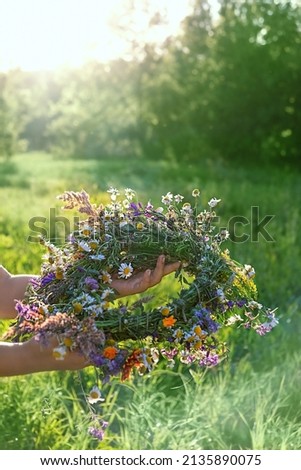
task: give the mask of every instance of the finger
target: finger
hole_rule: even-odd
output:
[[[181,263],[182,262],[173,262],[175,263],[170,263],[164,266],[164,276],[170,274],[170,273],[175,271],[180,267]]]
[[[151,287],[151,279],[150,281],[151,274],[151,270],[149,269],[142,274],[142,276],[139,276],[139,279],[137,279],[132,288],[132,292],[131,293],[135,294],[144,292],[146,290],[150,287]]]
[[[160,255],[158,258],[157,263],[155,268],[151,273],[150,279],[151,285],[152,286],[153,286],[159,283],[161,280],[164,274],[165,258],[165,256],[164,255]]]

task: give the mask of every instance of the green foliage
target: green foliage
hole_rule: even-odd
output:
[[[132,28],[131,13],[141,6],[133,2],[118,29],[126,33],[131,46],[129,60],[119,59],[107,64],[89,63],[76,70],[67,70],[54,73],[27,73],[17,70],[0,76],[0,155],[11,156],[20,144],[27,143],[30,150],[50,150],[58,155],[98,159],[106,155],[142,155],[157,160],[164,158],[187,163],[203,161],[205,155],[239,162],[254,161],[268,166],[274,163],[284,166],[300,166],[301,135],[300,131],[301,113],[300,109],[301,51],[300,42],[301,6],[289,1],[273,2],[269,0],[222,1],[218,18],[212,18],[208,1],[195,0],[192,13],[184,19],[182,33],[170,38],[160,47],[144,42],[141,30],[138,36]],[[150,27],[163,19],[155,16],[150,19]],[[148,8],[145,1],[141,8]]]

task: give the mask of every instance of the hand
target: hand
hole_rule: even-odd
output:
[[[113,279],[111,285],[115,290],[119,293],[120,297],[125,296],[141,293],[154,286],[158,284],[164,276],[169,274],[177,270],[180,266],[180,262],[176,262],[165,265],[165,257],[166,256],[162,255],[158,258],[156,266],[154,270],[149,269],[143,272],[140,272],[131,276],[130,278],[125,280],[121,279]]]
[[[90,365],[86,357],[78,351],[67,351],[63,360],[58,360],[53,356],[53,349],[59,346],[59,340],[54,336],[47,340],[47,344],[43,345],[34,338],[27,341],[24,345],[29,352],[29,356],[31,359],[31,365],[34,371],[68,370],[78,370]]]

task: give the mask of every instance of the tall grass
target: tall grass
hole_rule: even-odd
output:
[[[117,381],[103,387],[106,401],[102,407],[104,418],[110,421],[105,440],[100,444],[87,436],[88,416],[81,384],[76,373],[44,373],[23,377],[0,379],[0,449],[81,449],[104,448],[133,449],[301,449],[300,348],[301,321],[300,316],[301,292],[300,284],[301,272],[299,235],[301,228],[300,208],[301,204],[300,175],[277,169],[241,168],[204,160],[197,166],[182,166],[174,162],[160,161],[155,163],[139,159],[110,158],[97,161],[81,160],[57,160],[46,154],[28,154],[14,156],[10,162],[0,162],[0,262],[13,273],[38,272],[43,252],[42,246],[26,241],[31,232],[28,226],[29,219],[36,216],[49,218],[49,207],[56,207],[58,215],[62,215],[56,196],[65,190],[86,189],[98,203],[107,198],[106,191],[110,184],[119,188],[133,187],[145,202],[149,199],[160,206],[160,196],[168,191],[188,196],[196,186],[202,191],[200,204],[206,205],[208,200],[215,196],[222,199],[218,212],[221,218],[220,225],[227,225],[231,217],[239,215],[250,219],[251,206],[259,206],[261,220],[267,213],[275,216],[266,228],[275,241],[267,242],[260,234],[257,242],[255,222],[235,228],[240,235],[242,228],[249,237],[245,243],[227,243],[232,256],[255,267],[257,274],[256,280],[262,303],[279,308],[280,325],[264,338],[247,331],[225,332],[230,349],[230,359],[215,369],[204,371],[182,369],[171,371],[159,371],[148,378],[136,378],[120,385]],[[169,278],[156,289],[156,294],[162,299],[176,287]],[[81,372],[81,379],[84,390],[93,382],[93,368]],[[57,224],[58,235],[63,235],[61,226]],[[2,331],[8,326],[3,322]]]

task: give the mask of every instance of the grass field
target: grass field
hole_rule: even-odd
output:
[[[64,215],[56,196],[64,191],[86,189],[96,203],[107,200],[106,191],[110,185],[120,188],[130,187],[136,190],[144,203],[149,199],[160,206],[160,197],[168,191],[180,193],[189,198],[192,190],[197,187],[201,190],[201,204],[205,207],[210,197],[222,198],[218,212],[221,226],[229,226],[231,217],[244,217],[244,224],[234,226],[236,235],[246,234],[248,238],[244,243],[229,241],[227,245],[234,259],[255,266],[260,302],[278,308],[279,326],[264,338],[250,332],[234,332],[227,339],[231,350],[229,360],[216,368],[204,371],[182,369],[167,372],[159,371],[150,377],[140,378],[121,384],[114,382],[103,389],[106,400],[102,407],[103,415],[110,423],[103,442],[99,443],[87,436],[87,414],[81,384],[93,383],[93,368],[88,369],[79,377],[77,373],[44,373],[23,377],[0,379],[0,449],[231,449],[301,449],[301,357],[300,346],[301,324],[301,271],[300,254],[301,208],[300,174],[277,168],[239,167],[217,161],[201,161],[197,165],[183,166],[173,162],[115,158],[97,160],[58,160],[49,155],[36,153],[17,155],[8,161],[0,161],[0,262],[13,273],[38,273],[43,249],[39,244],[26,241],[32,233],[28,222],[34,217],[44,217],[43,227],[49,232],[49,208],[55,208],[57,216]],[[267,240],[255,229],[266,215],[275,216],[265,227],[272,240]],[[172,285],[172,281],[167,279],[156,291],[163,298]],[[62,225],[56,223],[56,233],[52,227],[50,236],[62,236]],[[8,325],[3,322],[2,331]]]

